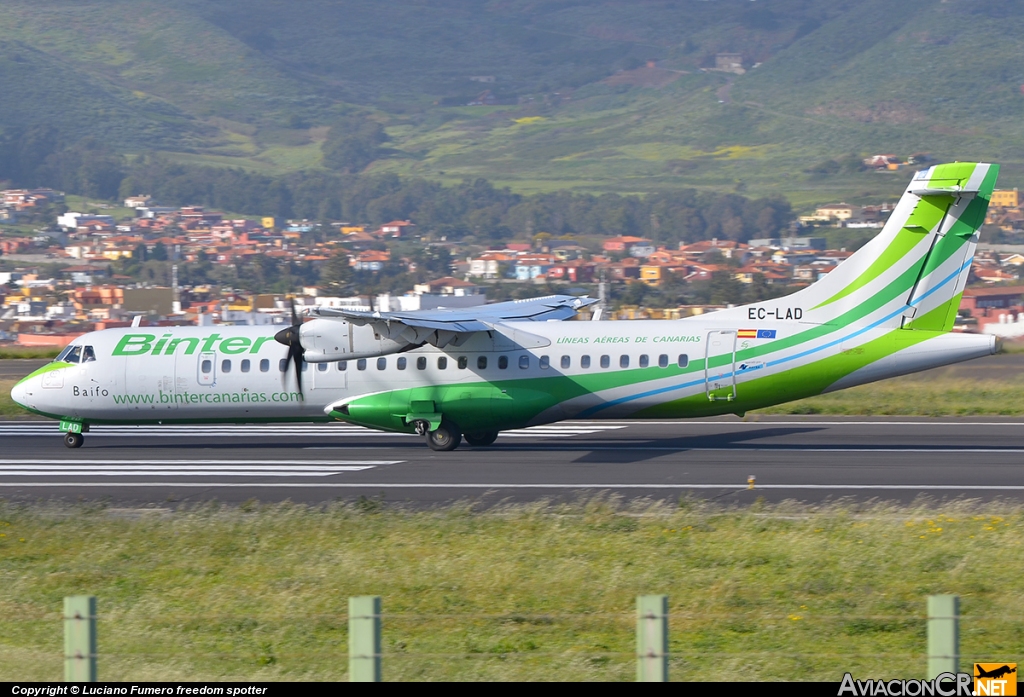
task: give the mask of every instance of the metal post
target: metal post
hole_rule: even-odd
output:
[[[666,595],[637,596],[637,682],[668,682],[668,599]]]
[[[959,666],[959,597],[954,595],[928,595],[927,608],[928,612],[927,641],[928,664],[927,677],[930,680],[945,672],[956,673]]]
[[[66,682],[96,682],[97,676],[96,597],[92,596],[81,595],[64,597],[64,674]]]
[[[358,596],[349,598],[349,681],[354,682],[378,682],[382,681],[381,658],[381,626],[380,622],[381,600],[379,596]]]

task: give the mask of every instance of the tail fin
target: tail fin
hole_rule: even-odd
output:
[[[955,163],[935,166],[916,174],[880,234],[818,282],[785,298],[784,303],[794,319],[816,324],[871,324],[875,326],[940,331],[952,329],[978,241],[978,230],[983,223],[999,170],[998,165],[979,163]],[[775,309],[768,317],[782,319],[778,314],[783,298],[725,311],[736,312],[743,318],[764,318],[762,310]]]

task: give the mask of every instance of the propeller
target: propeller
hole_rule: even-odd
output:
[[[295,308],[294,299],[291,303],[291,325],[275,334],[274,339],[279,343],[286,346],[288,350],[287,360],[294,366],[296,373],[296,380],[299,392],[302,393],[302,367],[304,359],[304,349],[301,344],[300,337],[300,329],[302,325],[302,321]]]

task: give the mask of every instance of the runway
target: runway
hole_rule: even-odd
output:
[[[476,449],[464,445],[452,453],[434,453],[416,436],[379,433],[348,425],[269,425],[174,427],[94,427],[82,449],[68,450],[63,446],[54,423],[0,422],[0,496],[9,500],[103,500],[120,506],[169,505],[207,501],[288,500],[316,503],[365,497],[424,506],[465,499],[489,502],[572,498],[597,491],[673,500],[687,494],[727,502],[794,499],[811,502],[850,497],[907,501],[924,494],[934,498],[1024,499],[1024,419],[975,418],[971,419],[793,417],[783,416],[744,421],[735,418],[688,421],[572,421],[502,434],[493,447]]]

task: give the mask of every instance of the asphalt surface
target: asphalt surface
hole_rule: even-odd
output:
[[[1024,500],[1024,419],[976,418],[970,419],[850,418],[777,416],[748,421],[733,419],[628,422],[574,421],[503,434],[493,446],[481,450],[464,446],[451,453],[434,453],[416,436],[382,434],[342,424],[316,425],[173,427],[97,427],[87,435],[84,448],[66,450],[54,423],[0,422],[0,496],[9,500],[102,500],[118,506],[171,505],[202,501],[291,500],[311,503],[365,497],[424,506],[465,499],[488,502],[575,498],[587,492],[610,491],[629,497],[677,498],[688,494],[727,502],[748,503],[761,496],[769,500],[794,499],[811,502],[842,498],[910,501],[923,494],[936,499],[972,498]]]

